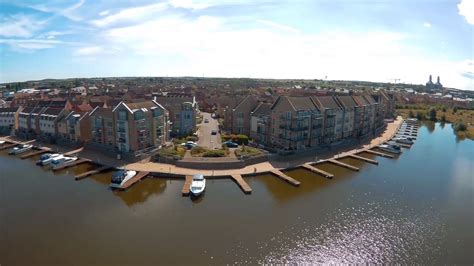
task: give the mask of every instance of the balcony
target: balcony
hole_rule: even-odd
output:
[[[309,126],[305,125],[307,126],[299,126],[291,127],[290,130],[295,131],[305,131],[309,129]]]

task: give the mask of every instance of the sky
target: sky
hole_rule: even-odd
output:
[[[341,80],[360,80],[382,82],[426,83],[429,75],[439,76],[444,87],[474,90],[474,0],[261,0],[164,0],[160,1],[132,0],[12,1],[0,0],[0,82],[8,82],[55,78],[134,76],[187,76],[210,77],[290,78]]]

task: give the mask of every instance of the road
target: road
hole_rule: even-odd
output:
[[[198,135],[199,139],[197,143],[198,143],[199,146],[208,148],[210,149],[221,148],[222,143],[221,142],[221,137],[219,133],[216,134],[217,135],[211,135],[211,130],[215,130],[219,132],[218,123],[217,119],[212,118],[210,113],[208,113],[202,112],[203,117],[202,122],[199,126]],[[207,119],[209,122],[207,123],[203,122]]]

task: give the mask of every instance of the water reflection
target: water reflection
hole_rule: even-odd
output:
[[[121,199],[127,206],[131,207],[137,204],[141,204],[147,201],[150,197],[154,195],[158,195],[162,193],[166,190],[167,184],[167,180],[160,178],[156,178],[146,177],[125,191],[113,190],[113,194]]]

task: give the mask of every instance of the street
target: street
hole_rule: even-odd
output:
[[[199,139],[197,143],[198,143],[199,146],[211,149],[215,149],[216,148],[220,149],[222,144],[221,142],[221,138],[219,132],[218,122],[216,119],[212,118],[210,113],[201,112],[202,116],[203,115],[202,123],[197,126],[199,126],[198,135]],[[218,133],[215,135],[211,135],[211,130],[214,130]],[[206,118],[210,122],[206,123],[205,122]]]

